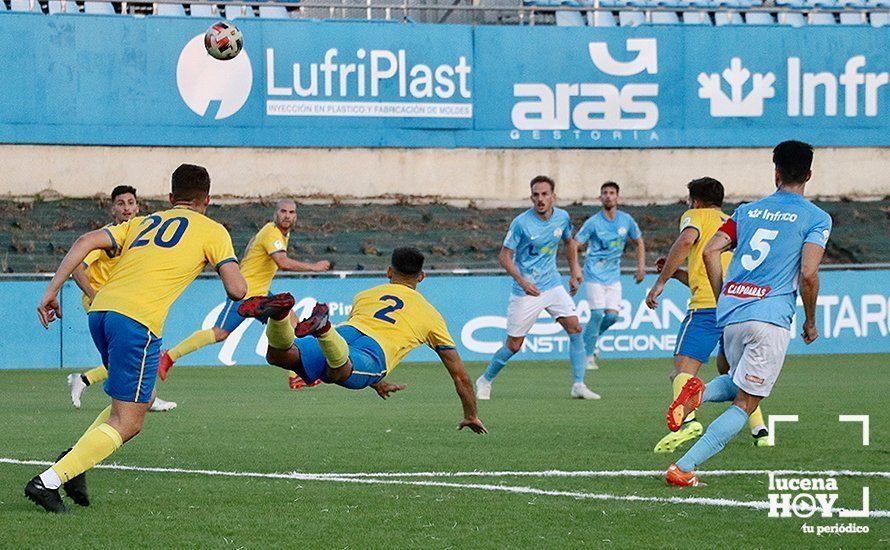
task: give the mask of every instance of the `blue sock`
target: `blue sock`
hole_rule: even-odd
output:
[[[585,344],[584,339],[581,333],[569,334],[570,343],[569,352],[573,375],[573,381],[576,383],[584,381],[586,366]]]
[[[591,310],[590,313],[591,317],[583,333],[583,338],[587,356],[593,356],[595,351],[598,337],[601,332],[600,328],[604,317],[604,310],[598,309],[600,310]]]
[[[741,431],[748,421],[748,416],[746,412],[736,405],[732,405],[710,424],[705,433],[676,464],[681,471],[690,472],[723,449],[727,443]]]
[[[607,312],[603,317],[600,327],[599,333],[601,336],[604,332],[618,321],[618,314],[614,312]]]
[[[514,354],[510,349],[503,345],[493,356],[484,374],[485,378],[489,381],[492,381],[498,374],[507,362]]]
[[[717,377],[706,384],[702,399],[703,402],[725,402],[734,400],[738,392],[738,388],[732,380],[732,376],[728,374],[724,374]]]

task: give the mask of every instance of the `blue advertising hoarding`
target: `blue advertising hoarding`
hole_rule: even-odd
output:
[[[45,288],[46,281],[1,281],[0,296],[11,312],[0,326],[0,369],[41,368],[82,368],[96,366],[100,360],[91,341],[79,291],[69,282],[62,292],[63,320],[44,331],[37,320],[35,307]],[[792,327],[791,354],[890,353],[890,294],[876,281],[888,281],[890,270],[823,272],[817,315],[820,340],[808,347],[800,340],[799,327]],[[506,310],[512,281],[506,276],[437,276],[427,278],[418,289],[441,311],[465,361],[487,361],[500,346],[506,334]],[[600,339],[603,359],[620,358],[671,357],[688,298],[688,289],[675,282],[669,282],[658,310],[649,310],[644,303],[645,294],[655,279],[650,275],[638,286],[629,277],[623,277],[624,298],[619,321]],[[317,299],[330,303],[333,323],[346,321],[354,294],[384,281],[378,278],[278,278],[273,283],[272,292],[289,291],[297,297],[296,313],[307,316]],[[203,278],[192,284],[172,308],[165,327],[164,346],[172,346],[198,329],[212,326],[224,304],[223,285],[215,278]],[[180,360],[179,365],[262,365],[267,344],[262,325],[250,319],[233,332],[225,342],[207,347]],[[518,360],[568,360],[568,336],[545,314],[533,326]],[[409,355],[406,362],[436,361],[435,353],[422,347]],[[576,298],[582,323],[586,323],[590,315],[586,300],[580,294]]]
[[[766,27],[650,26],[613,28],[441,25],[293,20],[237,20],[245,38],[245,50],[232,61],[217,61],[205,54],[201,38],[210,20],[197,18],[127,17],[1,13],[0,31],[21,43],[15,55],[0,57],[0,72],[6,93],[0,105],[0,142],[132,145],[365,147],[537,147],[541,148],[769,146],[792,135],[820,146],[890,146],[888,106],[890,33],[886,28],[851,26]]]

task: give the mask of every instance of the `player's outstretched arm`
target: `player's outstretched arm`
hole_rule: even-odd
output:
[[[322,272],[330,270],[331,266],[330,262],[326,260],[322,260],[317,262],[302,262],[289,257],[283,251],[271,255],[278,268],[285,271],[304,272]]]
[[[733,240],[729,235],[721,230],[718,230],[705,246],[702,255],[707,274],[715,297],[719,297],[723,286],[723,268],[721,259],[721,255],[733,247]]]
[[[57,317],[61,318],[61,307],[57,299],[58,292],[63,284],[71,275],[77,267],[81,265],[88,254],[92,251],[98,249],[114,250],[115,244],[108,230],[100,229],[84,234],[77,239],[61,262],[47,288],[37,308],[39,318],[45,329]]]
[[[224,287],[229,298],[234,301],[239,301],[245,297],[247,290],[247,284],[236,262],[232,261],[219,266],[218,272]]]
[[[460,423],[458,429],[468,428],[478,434],[485,434],[487,430],[477,415],[477,406],[473,386],[456,349],[436,349],[438,355],[454,381],[455,387],[463,407],[464,418]]]
[[[506,247],[502,247],[498,257],[499,264],[504,268],[508,275],[510,275],[525,292],[527,294],[533,296],[539,296],[540,292],[534,284],[526,280],[521,274],[514,260],[514,251]]]
[[[698,230],[692,227],[687,227],[682,231],[673,244],[664,263],[663,267],[656,282],[650,290],[646,298],[646,303],[648,307],[653,309],[657,307],[658,303],[658,299],[662,292],[667,281],[672,278],[688,255],[697,240],[699,236]]]
[[[824,254],[824,249],[816,244],[808,242],[803,245],[801,261],[800,280],[800,292],[805,314],[802,337],[805,343],[810,344],[819,337],[815,322],[815,313],[820,283],[818,269]]]

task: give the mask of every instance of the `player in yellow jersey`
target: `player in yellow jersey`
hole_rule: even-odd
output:
[[[690,209],[681,216],[679,228],[680,232],[667,257],[657,262],[661,274],[646,297],[647,306],[654,309],[667,281],[673,278],[688,286],[692,294],[687,314],[680,327],[674,352],[674,369],[670,376],[675,399],[686,382],[697,374],[702,364],[707,362],[718,343],[717,369],[720,374],[728,372],[729,367],[722,349],[722,330],[716,325],[716,300],[705,270],[702,254],[705,245],[729,217],[721,210],[724,197],[724,186],[714,178],[704,177],[688,183]],[[704,429],[693,413],[689,415],[679,429],[664,436],[653,449],[657,453],[671,453],[684,443],[700,436]],[[765,446],[769,438],[760,409],[750,416],[749,421],[756,446]],[[721,259],[725,270],[731,259],[731,253],[724,253]],[[687,260],[687,271],[680,267]]]
[[[390,283],[377,286],[355,295],[349,319],[337,328],[332,327],[328,318],[328,305],[317,303],[310,316],[292,329],[287,317],[295,301],[288,293],[245,300],[238,310],[242,316],[268,320],[266,331],[269,343],[266,359],[272,365],[297,371],[308,383],[318,380],[356,390],[371,386],[384,399],[405,386],[387,383],[384,379],[410,351],[422,345],[427,345],[435,351],[451,376],[463,407],[464,418],[459,424],[460,429],[466,427],[477,433],[487,433],[478,417],[474,390],[441,314],[415,288],[423,279],[423,254],[415,248],[404,247],[395,250],[387,273]]]
[[[210,177],[203,167],[183,164],[173,172],[170,199],[173,208],[117,225],[86,233],[77,239],[59,266],[37,308],[40,321],[46,327],[62,314],[57,296],[63,283],[92,250],[107,250],[120,257],[107,282],[97,293],[89,312],[90,333],[110,373],[104,389],[113,403],[104,410],[70,450],[66,452],[48,469],[28,482],[24,495],[47,511],[60,512],[66,510],[58,490],[63,484],[67,495],[79,505],[89,505],[84,473],[116,451],[123,444],[141,431],[145,415],[153,398],[163,326],[170,307],[209,262],[216,269],[230,298],[240,301],[248,289],[239,270],[231,239],[225,227],[203,215],[210,200]]]
[[[305,272],[318,272],[327,271],[331,266],[330,262],[325,260],[312,263],[301,262],[289,257],[287,251],[291,231],[296,222],[296,203],[289,199],[281,199],[276,205],[272,221],[263,226],[260,230],[249,242],[241,261],[241,271],[248,285],[246,298],[268,295],[271,282],[278,270]],[[237,314],[240,302],[227,299],[213,327],[209,329],[199,330],[169,350],[162,353],[158,373],[161,380],[165,380],[170,369],[180,358],[201,348],[224,340],[247,319]],[[290,387],[297,390],[304,385],[303,380],[293,371],[290,378]],[[291,323],[296,324],[297,320],[294,315]]]
[[[88,254],[83,263],[76,268],[72,276],[78,286],[83,292],[82,303],[87,313],[96,293],[108,280],[111,271],[121,257],[105,250],[95,250]],[[139,210],[136,188],[126,185],[119,185],[111,191],[111,214],[114,222],[106,227],[126,222],[138,215]],[[67,377],[72,403],[75,408],[80,408],[82,395],[88,386],[108,379],[108,372],[104,364],[82,373],[72,373]],[[176,408],[177,404],[171,401],[165,401],[156,397],[149,411],[156,412],[168,411]]]

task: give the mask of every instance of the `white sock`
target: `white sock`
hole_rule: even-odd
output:
[[[50,467],[44,472],[39,476],[44,486],[48,489],[58,489],[62,485],[62,481],[58,474]]]

